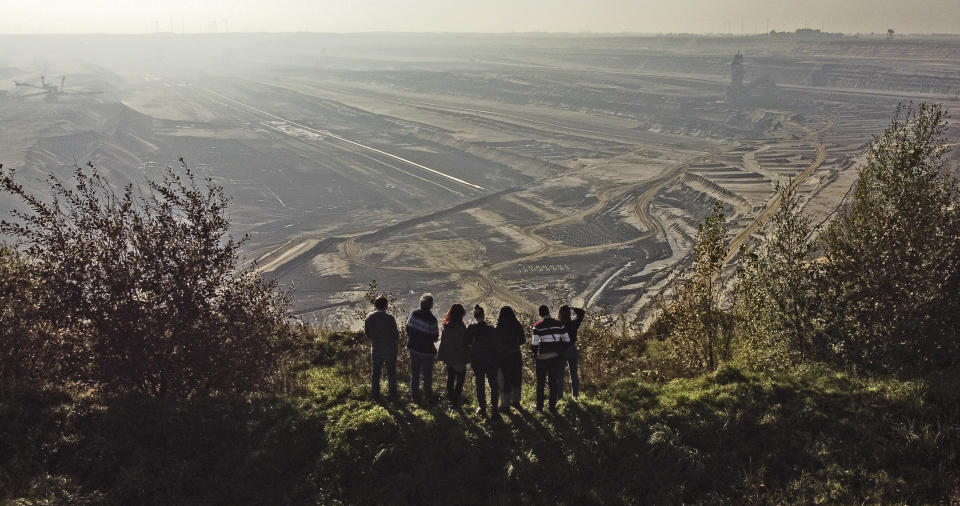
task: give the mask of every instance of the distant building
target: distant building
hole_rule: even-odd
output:
[[[844,34],[840,33],[823,32],[821,29],[804,28],[800,28],[795,31],[794,34],[797,38],[805,39],[828,38],[840,38]]]

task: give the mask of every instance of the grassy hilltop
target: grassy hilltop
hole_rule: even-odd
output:
[[[490,504],[521,503],[602,504],[671,503],[939,503],[960,501],[960,397],[960,372],[954,370],[917,380],[869,379],[819,366],[788,374],[758,375],[728,365],[712,374],[660,384],[628,379],[576,402],[561,401],[558,416],[530,412],[511,415],[500,424],[478,419],[470,402],[461,411],[446,407],[424,408],[404,400],[380,404],[370,401],[364,384],[351,380],[336,364],[312,368],[306,390],[295,395],[216,396],[174,402],[135,395],[106,401],[49,390],[4,387],[0,395],[0,492],[8,501],[26,504],[90,503],[323,504]]]

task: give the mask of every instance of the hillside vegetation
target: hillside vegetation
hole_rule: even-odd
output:
[[[53,390],[5,388],[0,394],[0,494],[23,503],[56,503],[353,504],[500,504],[522,502],[549,504],[730,503],[936,503],[960,500],[960,476],[957,465],[960,448],[960,373],[954,370],[921,380],[867,379],[817,366],[788,374],[756,375],[727,365],[713,374],[661,384],[626,379],[578,402],[561,401],[558,415],[518,413],[495,425],[472,415],[472,409],[423,408],[409,402],[373,403],[362,384],[346,382],[336,367],[314,369],[308,390],[300,395],[217,396],[173,401],[134,395],[103,401]]]
[[[808,223],[792,183],[779,188],[780,207],[758,248],[739,254],[736,279],[723,280],[727,233],[722,205],[701,225],[690,270],[658,304],[656,322],[642,335],[615,318],[592,317],[580,330],[585,396],[561,401],[557,415],[521,410],[498,422],[474,416],[472,395],[464,407],[410,403],[404,387],[399,398],[376,403],[369,395],[367,342],[362,335],[298,327],[284,321],[288,296],[240,261],[238,243],[227,237],[226,199],[211,181],[197,181],[185,166],[140,190],[131,186],[117,192],[91,167],[78,169],[71,184],[51,178],[49,198],[26,193],[9,170],[0,179],[4,191],[20,198],[24,210],[0,226],[12,241],[0,251],[0,501],[16,504],[279,504],[377,504],[898,503],[959,503],[960,487],[960,191],[945,162],[945,110],[924,104],[898,110],[889,128],[873,142],[852,197],[822,231]],[[532,403],[531,373],[525,371],[525,405]]]

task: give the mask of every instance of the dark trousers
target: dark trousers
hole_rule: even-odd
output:
[[[557,402],[560,397],[559,391],[562,387],[563,361],[560,356],[546,359],[536,359],[536,397],[537,409],[542,411],[544,403],[545,391],[544,391],[548,378],[550,387],[549,401],[550,410],[555,412]]]
[[[571,345],[561,357],[563,368],[560,377],[561,387],[559,391],[561,399],[564,394],[563,382],[565,382],[566,372],[566,368],[569,367],[572,391],[574,398],[579,397],[580,387],[580,383],[578,371],[578,362],[579,354],[576,345]]]
[[[426,393],[426,400],[433,403],[433,392],[432,387],[434,355],[422,353],[410,349],[410,366],[411,372],[410,391],[412,399],[416,402],[421,401],[420,384],[421,373],[423,377],[423,386]]]
[[[496,415],[499,398],[499,387],[497,381],[497,376],[498,368],[494,366],[490,367],[473,368],[475,377],[477,401],[479,406],[482,410],[486,410],[486,387],[485,383],[489,384],[490,391],[491,411]]]
[[[381,377],[382,368],[386,368],[388,383],[389,395],[394,396],[397,392],[396,366],[397,356],[396,351],[388,352],[373,351],[371,355],[372,359],[372,370],[371,379],[372,393],[374,397],[380,397]]]
[[[447,389],[448,399],[453,402],[458,401],[461,396],[466,372],[465,371],[457,371],[448,365],[446,368],[447,374]]]
[[[522,385],[523,366],[522,355],[519,351],[504,357],[501,369],[503,379],[502,390],[503,401],[504,405],[512,404],[519,404]]]

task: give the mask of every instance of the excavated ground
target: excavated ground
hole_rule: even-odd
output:
[[[11,81],[0,101],[0,162],[17,169],[37,189],[43,173],[68,174],[75,163],[93,162],[119,181],[138,181],[183,157],[199,174],[212,178],[233,197],[232,218],[236,234],[248,234],[247,253],[267,275],[295,285],[295,312],[309,322],[345,321],[370,279],[412,304],[421,291],[434,291],[443,307],[453,302],[515,305],[527,311],[544,302],[567,301],[637,313],[674,277],[688,255],[699,223],[717,201],[724,204],[734,250],[763,236],[759,224],[775,210],[774,186],[796,184],[815,223],[827,219],[848,192],[871,136],[883,129],[898,101],[925,99],[957,104],[960,41],[948,39],[884,40],[867,39],[503,36],[237,36],[221,38],[133,38],[117,45],[109,37],[48,39],[10,38],[0,42],[0,67]],[[40,73],[69,74],[78,91],[100,91],[97,95],[64,94],[53,100],[27,96],[11,80],[37,80]],[[745,53],[746,95],[729,99],[730,60],[738,48]]]

